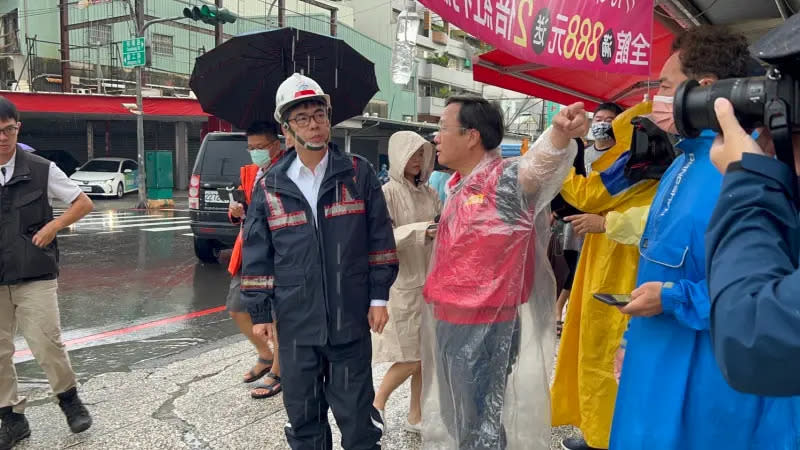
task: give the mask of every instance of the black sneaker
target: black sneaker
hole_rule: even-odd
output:
[[[561,445],[563,450],[605,450],[603,449],[599,449],[594,447],[590,447],[582,438],[567,438],[561,441]]]
[[[19,442],[29,437],[31,433],[28,422],[24,415],[12,412],[11,406],[4,408],[0,408],[0,417],[2,417],[2,424],[0,427],[0,450],[8,450],[13,448]]]
[[[65,392],[57,395],[59,401],[59,405],[66,418],[68,425],[73,433],[80,433],[90,428],[92,424],[92,419],[88,411],[83,404],[77,394],[77,389],[73,388]]]

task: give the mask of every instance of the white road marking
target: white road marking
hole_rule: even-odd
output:
[[[182,224],[190,224],[190,218],[184,218],[186,219],[168,221],[140,223],[125,224],[106,227],[91,226],[83,228],[82,227],[82,231],[102,231],[108,228],[113,229],[125,228],[138,227],[161,226],[166,226]]]
[[[182,226],[170,227],[155,228],[151,229],[145,228],[143,228],[143,231],[157,232],[164,231],[183,230],[190,229],[190,225],[186,225]]]
[[[131,223],[138,222],[157,221],[180,220],[186,220],[190,218],[186,217],[177,217],[155,216],[139,216],[137,217],[111,218],[82,220],[76,223],[78,225],[101,225],[113,222],[121,223]]]

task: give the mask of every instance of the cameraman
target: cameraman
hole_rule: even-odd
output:
[[[718,363],[728,383],[739,391],[769,396],[800,395],[800,272],[797,267],[800,250],[800,221],[796,204],[800,151],[800,130],[795,129],[792,136],[796,167],[792,169],[774,158],[774,147],[770,137],[762,133],[757,142],[739,125],[729,100],[719,98],[714,105],[722,133],[713,144],[711,154],[714,165],[724,174],[722,190],[706,235],[709,289],[712,301],[711,328],[714,351]]]

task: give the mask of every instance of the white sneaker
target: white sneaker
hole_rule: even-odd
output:
[[[411,424],[408,419],[407,417],[403,429],[408,432],[417,434],[421,435],[421,420],[419,423],[415,424]]]

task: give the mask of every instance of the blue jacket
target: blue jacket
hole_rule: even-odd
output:
[[[428,182],[430,186],[434,188],[437,192],[439,196],[442,203],[446,202],[446,183],[452,175],[446,172],[440,171],[434,171],[431,175]]]
[[[298,155],[291,150],[257,182],[243,229],[242,301],[246,305],[254,323],[269,323],[276,319],[280,341],[300,345],[340,345],[369,336],[368,311],[371,300],[389,299],[389,289],[397,276],[398,262],[392,226],[380,183],[369,162],[358,155],[345,154],[329,146],[329,163],[320,188],[316,224],[310,206],[302,193],[286,172]]]
[[[632,318],[626,337],[628,342],[613,420],[610,448],[614,450],[700,450],[715,449],[738,450],[760,450],[797,449],[797,444],[792,403],[785,400],[760,397],[736,392],[725,381],[714,359],[709,329],[710,303],[705,274],[704,234],[721,188],[721,176],[711,163],[709,153],[714,134],[707,130],[699,138],[684,141],[677,146],[685,153],[675,160],[662,179],[650,210],[646,228],[639,245],[640,257],[637,285],[653,281],[665,282],[662,291],[663,314],[648,318]]]
[[[712,301],[711,332],[716,357],[726,379],[736,390],[764,395],[800,395],[800,272],[797,265],[800,252],[800,219],[795,205],[797,177],[787,167],[775,159],[746,153],[740,164],[732,165],[723,181],[722,195],[713,215],[706,235],[709,284]]]

